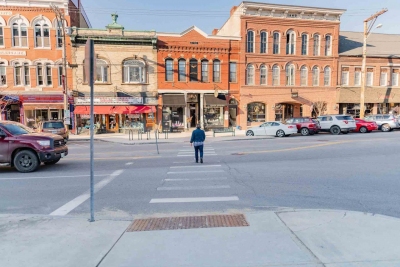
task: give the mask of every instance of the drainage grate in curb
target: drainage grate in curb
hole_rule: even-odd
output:
[[[127,232],[155,231],[164,230],[194,229],[208,228],[229,227],[245,227],[249,226],[248,222],[243,214],[239,214],[235,215],[217,215],[201,216],[179,217],[154,218],[148,219],[140,219],[134,220],[132,224],[128,227]]]

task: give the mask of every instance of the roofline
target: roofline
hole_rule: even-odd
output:
[[[241,37],[231,36],[230,36],[210,35],[205,33],[201,29],[196,26],[192,26],[180,33],[173,33],[159,32],[158,31],[157,36],[177,37],[181,37],[187,33],[193,30],[194,30],[206,38],[211,39],[233,40],[241,40]]]
[[[395,35],[400,36],[400,34],[392,33],[371,33],[371,35]],[[353,31],[341,31],[340,30],[339,35],[342,33],[356,33],[363,34],[363,32]]]
[[[252,5],[262,7],[262,6],[266,6],[273,7],[277,9],[284,9],[285,7],[290,9],[291,8],[295,8],[304,11],[312,11],[310,10],[316,11],[320,10],[321,12],[326,11],[335,12],[333,13],[338,13],[342,14],[348,10],[344,9],[338,9],[328,8],[318,7],[304,6],[288,5],[284,5],[267,3],[257,2],[247,1],[243,1],[239,6],[239,7],[243,7],[247,5]]]

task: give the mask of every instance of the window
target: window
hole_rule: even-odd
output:
[[[4,37],[3,26],[0,22],[0,46],[4,46]]]
[[[373,76],[374,74],[373,69],[369,68],[367,70],[367,80],[366,85],[369,86],[373,86]]]
[[[137,60],[129,60],[124,62],[123,66],[124,72],[123,70],[124,77],[123,81],[125,82],[123,83],[146,83],[146,71],[144,62]]]
[[[35,47],[39,48],[50,47],[50,30],[49,25],[42,22],[38,22],[40,23],[35,24]]]
[[[295,83],[295,69],[294,65],[291,64],[286,67],[286,85],[291,86],[293,86]]]
[[[221,65],[219,60],[214,60],[213,65],[213,82],[220,82],[221,80],[220,76],[221,70]]]
[[[330,86],[331,84],[331,68],[329,67],[325,67],[324,72],[324,86]]]
[[[57,21],[57,31],[56,35],[57,45],[56,43],[57,48],[59,48],[63,47],[63,30],[62,23],[60,22],[58,23]]]
[[[13,46],[16,47],[26,47],[28,46],[27,39],[27,26],[25,23],[17,24],[19,23],[14,23],[12,27],[13,33]]]
[[[314,66],[312,70],[312,85],[314,86],[318,86],[319,84],[319,68],[316,66]]]
[[[37,84],[38,86],[42,86],[44,85],[43,74],[43,67],[42,63],[38,63],[37,66]]]
[[[272,69],[273,77],[272,76],[273,80],[272,82],[274,86],[276,86],[280,84],[280,69],[278,65],[274,65]]]
[[[15,63],[14,64],[14,82],[15,86],[24,86],[30,85],[30,78],[29,69],[29,65],[28,63],[24,63],[22,64],[18,62],[17,62]]]
[[[325,56],[331,56],[332,54],[332,37],[329,35],[328,34],[325,38]]]
[[[190,62],[190,66],[189,77],[191,82],[197,82],[198,80],[198,61],[195,59],[191,59]]]
[[[249,64],[247,67],[246,74],[246,84],[249,85],[254,85],[254,74],[255,70],[253,65]]]
[[[208,60],[202,60],[201,63],[201,81],[204,82],[208,82],[209,80],[208,75],[209,77],[208,73],[209,69],[208,71],[208,62],[209,64]]]
[[[265,104],[261,103],[251,103],[247,105],[248,113],[248,122],[265,122],[265,116],[266,111]]]
[[[361,68],[356,68],[355,70],[354,85],[357,86],[361,86]]]
[[[267,32],[261,32],[260,36],[261,38],[260,49],[260,53],[267,53]]]
[[[22,67],[20,63],[15,63],[14,66],[14,74],[15,78],[14,76],[15,84],[17,86],[22,86]]]
[[[246,52],[249,53],[253,53],[254,51],[254,32],[252,31],[248,31],[247,34],[247,47]]]
[[[342,83],[340,84],[345,85],[349,85],[349,69],[348,67],[344,67],[343,69],[342,67],[342,78],[341,76]]]
[[[237,82],[237,63],[235,62],[230,62],[229,72],[229,76],[230,82]]]
[[[30,85],[30,70],[29,65],[28,63],[24,63],[23,66],[24,82],[24,84],[25,86]]]
[[[178,62],[178,81],[185,82],[186,80],[186,60],[184,59],[180,59]]]
[[[165,62],[165,81],[173,81],[173,59],[166,59]]]
[[[295,53],[295,37],[296,39],[295,32],[293,31],[289,31],[286,36],[287,37],[286,46],[286,54],[289,55],[294,55]]]
[[[7,84],[6,67],[4,62],[0,62],[0,86],[3,86]]]
[[[388,74],[387,76],[388,70],[386,69],[381,69],[380,84],[380,86],[387,86],[388,84]]]
[[[399,69],[394,69],[392,73],[392,86],[398,86],[399,84],[399,71],[400,73]]]
[[[48,62],[45,66],[46,78],[46,84],[47,86],[51,86],[52,84],[52,69],[50,64]]]
[[[273,54],[279,54],[280,46],[279,48],[280,42],[280,34],[278,32],[274,32],[276,33],[273,33]]]
[[[302,47],[301,54],[303,55],[307,55],[308,53],[308,35],[306,34],[302,34]]]
[[[320,54],[320,36],[317,34],[315,34],[314,37],[314,44],[313,55],[315,56],[319,56]]]
[[[266,85],[267,83],[267,69],[265,65],[262,65],[260,68],[260,84],[262,85]]]
[[[307,86],[308,82],[307,83],[308,77],[308,70],[306,66],[302,66],[300,72],[301,72],[300,76],[301,74],[301,86]]]
[[[60,64],[57,66],[58,76],[58,85],[59,87],[63,86],[63,66],[64,65]]]
[[[108,64],[105,60],[97,59],[96,62],[96,82],[101,83],[106,83],[108,82],[108,78],[109,68]]]

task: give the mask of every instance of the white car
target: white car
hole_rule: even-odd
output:
[[[247,136],[274,136],[283,137],[298,133],[297,132],[297,129],[295,125],[287,125],[280,122],[266,122],[257,127],[253,127],[247,130],[246,135]]]
[[[329,132],[334,135],[338,135],[342,133],[346,134],[356,129],[356,123],[353,117],[348,115],[323,115],[318,117],[318,121],[320,122],[321,130],[322,131]]]

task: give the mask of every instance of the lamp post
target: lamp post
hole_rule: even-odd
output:
[[[360,99],[360,118],[363,119],[365,115],[365,99],[366,77],[366,71],[367,49],[367,40],[376,21],[379,16],[387,12],[389,10],[387,9],[383,9],[372,16],[365,20],[364,21],[364,29],[363,52],[362,69],[362,73]],[[381,28],[383,24],[379,24],[376,28]]]

